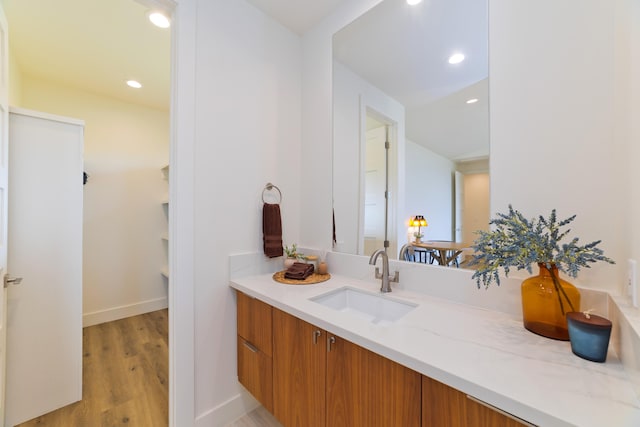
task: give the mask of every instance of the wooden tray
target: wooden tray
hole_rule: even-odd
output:
[[[328,280],[331,278],[331,274],[323,274],[313,273],[305,279],[301,280],[291,279],[285,278],[285,274],[286,270],[285,270],[274,273],[273,278],[277,282],[285,284],[298,285],[303,285],[320,283]]]

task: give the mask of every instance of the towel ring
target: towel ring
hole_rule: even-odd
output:
[[[263,203],[266,203],[264,198],[265,194],[265,192],[270,191],[274,189],[278,192],[279,198],[278,202],[276,203],[280,203],[282,200],[282,194],[279,188],[275,185],[271,183],[267,183],[262,193],[262,199]]]

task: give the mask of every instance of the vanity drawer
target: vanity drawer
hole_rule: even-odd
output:
[[[455,427],[536,427],[531,424],[475,398],[426,376],[422,376],[422,427],[440,427],[444,425]]]
[[[269,305],[257,299],[251,297],[237,290],[237,331],[238,335],[248,341],[251,345],[270,357],[272,356],[272,307]]]
[[[269,412],[273,413],[273,391],[272,358],[261,351],[238,335],[237,355],[238,359],[238,380]]]

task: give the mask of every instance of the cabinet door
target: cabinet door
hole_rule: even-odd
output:
[[[273,371],[274,415],[286,427],[325,427],[325,383],[326,361],[326,332],[310,324],[274,308],[273,313]]]
[[[444,426],[453,427],[524,427],[531,425],[524,421],[520,422],[513,416],[497,411],[457,390],[430,378],[423,376],[422,400],[423,404],[422,413],[422,427],[440,427]]]
[[[238,356],[238,380],[269,412],[273,412],[273,393],[272,370],[272,358],[259,350],[241,337],[238,337],[238,344],[237,348]]]
[[[469,427],[466,418],[465,407],[466,395],[457,390],[423,375],[422,388],[422,427],[440,427],[444,426],[453,427]]]
[[[237,291],[237,330],[238,334],[237,347],[237,366],[238,380],[268,411],[273,412],[272,353],[272,307],[267,304]]]
[[[272,306],[238,291],[237,294],[237,334],[243,338],[255,347],[267,355],[272,357]]]
[[[421,426],[421,375],[416,372],[348,341],[335,337],[327,357],[327,426],[335,427],[340,426]]]
[[[493,409],[486,404],[478,401],[466,395],[465,409],[467,420],[467,426],[476,427],[532,427],[534,426],[523,420],[518,420],[515,416]]]

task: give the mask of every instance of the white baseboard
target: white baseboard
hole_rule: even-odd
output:
[[[260,405],[247,391],[243,390],[237,395],[217,406],[197,416],[195,422],[195,427],[224,427],[256,408]]]
[[[98,324],[121,319],[154,311],[163,309],[168,307],[168,301],[167,297],[164,297],[136,303],[83,314],[83,327],[93,326]]]

